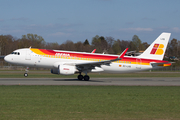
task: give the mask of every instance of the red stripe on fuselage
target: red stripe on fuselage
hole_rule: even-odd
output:
[[[102,54],[102,55],[94,53],[93,54],[91,53],[84,53],[72,52],[58,51],[50,50],[42,49],[38,49],[41,51],[46,54],[50,55],[63,54],[61,55],[65,54],[69,54],[70,55],[69,57],[85,58],[92,59],[108,60],[110,60],[118,58],[118,55],[114,55],[110,56],[112,55],[108,55]],[[143,63],[147,63],[154,62],[158,63],[163,62],[169,62],[167,61],[156,60],[148,59],[141,59],[140,61]],[[136,62],[139,58],[125,57],[120,61],[132,62]],[[156,48],[155,45],[154,47]]]

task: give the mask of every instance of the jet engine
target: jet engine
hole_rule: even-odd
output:
[[[58,68],[55,68],[51,69],[51,73],[54,74],[68,75],[72,75],[75,74],[76,69],[75,66],[65,65],[59,65]]]

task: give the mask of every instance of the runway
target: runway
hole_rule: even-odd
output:
[[[155,77],[149,78],[151,77],[148,77],[144,78],[92,78],[88,81],[81,81],[76,79],[70,78],[0,78],[0,85],[73,85],[96,86],[180,86],[180,77],[174,77],[170,78],[166,77],[159,77],[153,78]]]

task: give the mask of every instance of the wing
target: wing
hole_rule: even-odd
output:
[[[84,70],[88,71],[89,69],[89,71],[95,68],[96,67],[101,67],[101,65],[110,65],[111,62],[117,61],[122,59],[126,53],[128,49],[127,47],[121,54],[122,55],[119,55],[116,59],[101,61],[97,62],[93,62],[81,63],[77,63],[75,64],[76,68],[80,71],[86,71]]]

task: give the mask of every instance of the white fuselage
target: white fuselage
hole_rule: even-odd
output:
[[[80,58],[75,59],[74,57],[73,59],[70,57],[63,57],[51,56],[39,55],[35,53],[29,49],[27,48],[23,48],[25,49],[18,49],[13,52],[17,54],[11,54],[7,55],[4,59],[8,62],[12,64],[23,65],[23,66],[32,67],[36,67],[49,68],[51,69],[59,67],[56,65],[59,64],[71,64],[75,65],[78,63],[86,63],[95,62],[98,60],[94,59],[88,60],[84,60]],[[135,63],[137,64],[135,64],[132,62],[128,62],[123,59],[119,61],[115,62],[110,63],[112,64],[106,65],[101,65],[100,67],[96,67],[90,71],[88,72],[103,72],[116,73],[120,73],[135,72],[139,71],[152,69],[152,67],[149,63],[149,65],[142,65],[141,63],[142,61],[137,58],[133,57],[133,61],[135,59],[137,59]],[[127,57],[125,58],[131,59],[131,57]],[[93,53],[85,53],[88,54],[95,54]],[[111,56],[117,56],[115,55],[108,55]],[[75,52],[73,53],[77,53],[79,52]],[[100,55],[102,55],[101,53]]]

